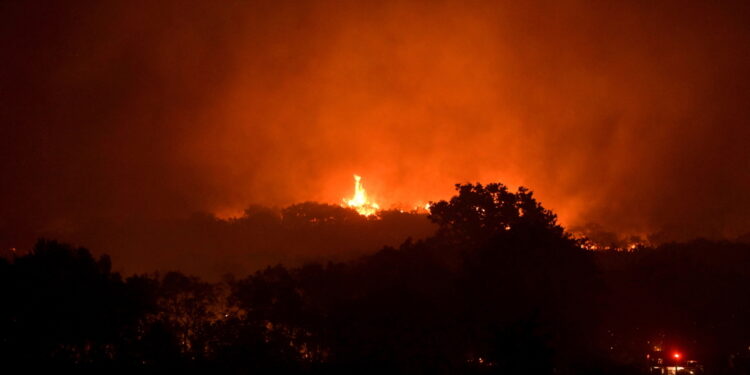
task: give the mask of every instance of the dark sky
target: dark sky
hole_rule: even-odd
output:
[[[747,2],[457,1],[139,1],[6,1],[0,2],[0,232],[3,246],[27,241],[28,234],[75,230],[97,220],[148,221],[181,218],[199,210],[223,214],[240,211],[251,203],[281,205],[310,200],[335,203],[351,193],[353,173],[362,175],[369,193],[384,206],[406,206],[450,196],[453,183],[475,181],[527,186],[570,227],[593,222],[618,233],[659,234],[666,238],[735,236],[750,231],[750,8]]]

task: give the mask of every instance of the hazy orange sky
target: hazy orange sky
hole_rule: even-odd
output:
[[[362,174],[367,191],[385,207],[450,197],[457,182],[501,182],[528,187],[569,226],[593,223],[620,233],[670,233],[667,237],[734,236],[750,231],[750,106],[750,18],[748,2],[632,1],[191,1],[90,1],[86,2],[7,1],[0,3],[0,236],[9,244],[24,232],[74,228],[97,218],[155,219],[181,217],[197,211],[234,212],[251,204],[282,205],[309,200],[338,203],[352,192],[352,173]]]

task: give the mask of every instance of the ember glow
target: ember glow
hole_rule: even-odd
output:
[[[343,199],[345,206],[349,207],[355,210],[360,214],[366,216],[375,215],[380,208],[379,204],[368,199],[366,191],[363,186],[361,180],[361,176],[357,175],[354,175],[355,184],[354,189],[354,196],[350,199]]]

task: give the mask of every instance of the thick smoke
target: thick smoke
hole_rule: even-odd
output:
[[[198,211],[219,213],[238,212],[250,204],[281,205],[310,200],[337,203],[351,192],[352,173],[363,174],[368,192],[385,206],[404,206],[450,196],[454,182],[494,181],[527,186],[571,228],[594,223],[607,231],[651,236],[657,241],[696,237],[735,237],[750,230],[750,140],[750,63],[747,2],[563,2],[309,1],[254,1],[3,2],[0,6],[0,174],[0,245],[21,246],[43,233],[86,233],[92,222],[177,220]]]

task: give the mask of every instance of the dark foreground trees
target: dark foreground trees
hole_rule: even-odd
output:
[[[3,307],[0,311],[0,360],[9,365],[68,367],[72,369],[241,373],[450,373],[559,374],[642,373],[647,369],[645,355],[656,345],[679,348],[719,373],[747,373],[750,303],[745,287],[750,284],[750,249],[743,245],[700,242],[627,252],[587,252],[557,224],[553,213],[543,208],[526,189],[511,192],[501,184],[457,186],[457,196],[433,205],[430,218],[439,228],[436,235],[420,242],[408,242],[347,263],[312,264],[290,269],[276,265],[246,277],[213,284],[176,272],[122,278],[111,270],[108,258],[94,259],[87,250],[41,240],[31,254],[0,262]]]
[[[38,241],[31,254],[15,259],[11,262],[4,261],[0,263],[0,284],[2,288],[2,308],[0,312],[0,354],[5,363],[21,363],[25,365],[52,363],[63,365],[79,365],[97,363],[111,359],[117,346],[127,346],[138,330],[139,319],[152,308],[150,301],[143,301],[148,296],[142,291],[128,287],[118,274],[111,272],[109,259],[105,256],[96,261],[87,250],[74,248],[52,241]]]

